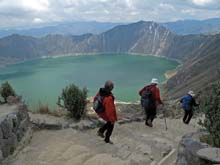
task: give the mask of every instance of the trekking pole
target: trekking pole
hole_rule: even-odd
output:
[[[168,129],[166,119],[165,110],[163,110],[164,119],[165,123],[165,128],[167,132]]]

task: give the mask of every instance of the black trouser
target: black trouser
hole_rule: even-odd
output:
[[[147,124],[148,120],[152,121],[150,122],[152,123],[156,115],[156,107],[152,107],[150,108],[145,108],[146,120],[145,124]]]
[[[104,133],[106,130],[105,137],[105,142],[109,142],[110,141],[110,137],[112,133],[114,127],[114,123],[113,125],[112,123],[108,121],[106,124],[99,129],[99,132]]]
[[[184,110],[185,112],[185,114],[183,118],[183,122],[187,124],[189,124],[190,121],[193,115],[193,111],[191,110]]]

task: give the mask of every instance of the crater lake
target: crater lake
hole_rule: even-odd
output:
[[[21,95],[23,99],[29,106],[34,107],[40,103],[47,104],[52,107],[55,107],[58,97],[61,93],[63,88],[72,83],[73,83],[81,88],[86,87],[88,90],[88,97],[93,97],[101,86],[102,88],[106,80],[112,80],[115,85],[113,92],[117,101],[130,102],[134,102],[140,99],[138,92],[143,86],[149,84],[152,78],[158,78],[160,83],[166,80],[165,75],[164,75],[166,71],[175,69],[180,64],[176,61],[154,56],[133,55],[127,54],[102,54],[98,55],[83,55],[63,57],[38,59],[8,66],[0,69],[0,84],[8,80],[18,95]]]

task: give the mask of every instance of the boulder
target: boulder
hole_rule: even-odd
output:
[[[178,151],[177,159],[176,164],[179,165],[198,165],[196,164],[205,165],[210,165],[214,163],[220,163],[220,149],[218,148],[211,148],[208,144],[200,142],[200,137],[208,134],[205,132],[194,132],[196,133],[191,133],[186,135],[182,137],[182,139],[179,144]]]
[[[215,148],[209,147],[207,148],[201,149],[197,151],[197,156],[207,162],[207,161],[212,164],[215,164],[220,163],[220,148]]]
[[[20,105],[23,105],[19,103],[18,105],[6,105],[0,106],[0,111],[3,112],[5,112],[0,114],[0,164],[3,159],[14,153],[19,144],[19,143],[25,134],[26,134],[27,128],[31,127],[29,119],[27,112],[27,109],[21,109],[25,107]]]

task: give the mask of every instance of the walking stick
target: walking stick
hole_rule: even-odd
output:
[[[165,110],[163,110],[164,119],[165,123],[165,128],[167,132],[168,129],[166,120],[165,111]]]

